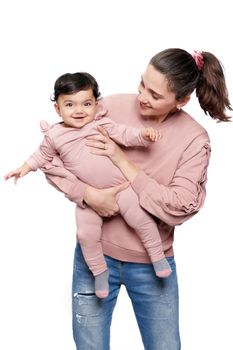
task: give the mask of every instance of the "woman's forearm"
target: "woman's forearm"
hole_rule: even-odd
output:
[[[129,159],[127,158],[123,158],[125,159],[120,160],[116,165],[121,171],[128,181],[130,182],[134,181],[134,180],[139,172],[140,171],[139,167],[135,164]]]
[[[127,180],[131,182],[135,179],[140,170],[137,165],[132,162],[121,148],[113,140],[109,138],[108,134],[103,127],[97,127],[101,134],[89,137],[86,141],[86,145],[90,147],[90,152],[97,155],[104,156],[108,156],[111,160],[115,166],[119,168]]]

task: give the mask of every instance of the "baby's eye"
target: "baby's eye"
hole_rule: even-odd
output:
[[[66,103],[65,106],[68,107],[72,107],[74,105],[70,102],[68,103]]]
[[[88,107],[92,105],[91,102],[87,102],[83,104],[85,105],[83,106]]]

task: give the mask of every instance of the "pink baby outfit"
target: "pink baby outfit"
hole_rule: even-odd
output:
[[[70,127],[65,127],[63,122],[56,124],[49,127],[45,122],[41,125],[45,133],[45,137],[38,150],[26,161],[34,171],[57,156],[62,160],[64,167],[84,182],[96,188],[102,188],[115,186],[127,181],[122,173],[111,161],[108,157],[103,157],[91,154],[89,149],[85,144],[85,137],[98,133],[96,129],[98,125],[103,126],[108,132],[111,138],[118,143],[128,147],[140,148],[146,153],[146,146],[149,146],[150,142],[143,139],[141,133],[143,128],[135,128],[116,123],[103,115],[105,113],[103,110],[102,114],[98,113],[97,117],[90,123],[79,129]],[[165,257],[157,225],[151,215],[140,207],[137,196],[130,185],[127,189],[119,193],[117,199],[121,214],[127,224],[137,233],[146,249],[152,262],[160,261]],[[82,248],[83,254],[90,269],[95,276],[105,271],[107,268],[103,253],[101,242],[102,228],[103,220],[95,211],[88,207],[84,208],[77,207],[76,213],[77,231],[77,236]]]
[[[206,195],[207,170],[211,151],[209,138],[205,129],[187,113],[182,110],[165,119],[162,123],[158,124],[156,120],[144,119],[139,114],[137,94],[116,94],[104,98],[102,102],[107,109],[111,119],[118,123],[122,123],[139,128],[150,126],[161,130],[162,137],[158,142],[151,144],[149,148],[132,147],[124,149],[130,159],[139,166],[140,171],[131,185],[139,200],[141,206],[155,218],[159,230],[165,256],[174,256],[173,246],[175,226],[183,223],[197,213],[203,205]],[[104,254],[121,261],[149,263],[150,259],[140,239],[125,222],[120,214],[108,220],[104,220],[101,240]],[[83,181],[77,179],[54,159],[53,163],[47,163],[43,170],[46,174],[48,180],[52,185],[65,194],[67,198],[74,202],[80,207],[86,207],[83,199],[87,184]]]

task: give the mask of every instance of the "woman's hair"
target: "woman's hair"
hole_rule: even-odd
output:
[[[82,90],[86,90],[91,89],[93,92],[94,97],[97,99],[100,97],[99,87],[97,82],[93,76],[88,73],[84,72],[78,72],[76,73],[70,74],[72,73],[67,73],[59,77],[56,81],[54,87],[54,92],[51,97],[51,99],[54,103],[58,98],[60,94],[72,94]]]
[[[186,51],[178,48],[171,48],[160,52],[150,59],[150,64],[157,70],[166,76],[169,85],[170,91],[174,92],[178,101],[191,94],[196,88],[196,95],[203,110],[207,114],[218,121],[229,121],[231,117],[226,115],[226,109],[233,111],[228,97],[228,93],[223,70],[221,62],[212,54],[208,52],[201,52],[203,63],[201,67],[198,67],[193,56]]]

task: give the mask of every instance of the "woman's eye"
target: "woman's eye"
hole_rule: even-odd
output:
[[[143,81],[141,81],[140,84],[140,86],[144,88],[145,86]]]

